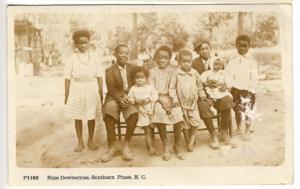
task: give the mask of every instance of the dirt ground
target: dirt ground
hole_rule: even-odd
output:
[[[139,167],[198,166],[250,166],[254,165],[269,166],[273,166],[280,165],[284,160],[284,92],[281,85],[281,80],[276,80],[260,81],[257,96],[257,110],[262,116],[262,120],[254,122],[250,141],[244,142],[240,136],[236,136],[232,139],[240,146],[236,149],[231,149],[223,145],[220,150],[213,150],[208,147],[209,136],[207,131],[203,131],[199,132],[194,152],[186,152],[186,160],[178,160],[173,153],[170,161],[163,161],[160,156],[149,156],[147,152],[143,136],[134,136],[132,142],[132,148],[135,155],[134,160],[130,161],[123,161],[120,155],[107,163],[103,163],[99,160],[107,148],[105,128],[102,122],[98,122],[95,134],[95,142],[101,146],[98,151],[92,151],[86,148],[81,152],[76,154],[73,150],[77,142],[76,135],[73,121],[66,116],[63,103],[64,91],[64,80],[60,77],[29,77],[27,78],[18,78],[16,88],[16,109],[17,163],[19,167],[37,168],[44,167],[73,167],[130,167],[134,166]],[[159,135],[155,135],[155,144],[158,152],[162,151]],[[87,127],[85,122],[84,129],[84,133],[85,141],[87,141]],[[172,143],[172,134],[169,134],[170,143]],[[233,119],[233,126],[235,129],[235,123]],[[137,129],[136,132],[142,132]]]

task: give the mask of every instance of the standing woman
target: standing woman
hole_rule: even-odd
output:
[[[75,127],[78,140],[78,144],[73,151],[80,152],[85,148],[82,135],[82,120],[88,120],[88,130],[89,136],[87,146],[92,150],[97,150],[98,146],[94,145],[93,138],[95,127],[95,119],[99,110],[101,110],[101,103],[103,98],[102,79],[102,69],[94,53],[91,52],[89,48],[90,46],[90,32],[86,30],[80,30],[74,32],[72,38],[75,45],[75,50],[66,61],[64,73],[65,81],[65,102],[67,109],[67,111],[70,115],[75,121]]]

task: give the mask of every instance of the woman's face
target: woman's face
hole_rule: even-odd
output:
[[[75,44],[78,50],[82,53],[87,51],[89,47],[89,42],[90,42],[88,38],[84,36],[80,37],[79,37],[76,42],[76,44]]]
[[[157,64],[160,69],[164,69],[165,68],[169,65],[170,61],[170,57],[168,52],[166,51],[161,51],[163,50],[159,51],[156,57]]]
[[[202,43],[200,47],[198,47],[197,52],[200,56],[202,58],[206,60],[209,58],[211,50],[210,47],[210,45],[206,43]]]

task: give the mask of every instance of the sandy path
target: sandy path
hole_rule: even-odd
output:
[[[224,147],[220,150],[211,150],[207,145],[209,139],[207,131],[199,132],[196,146],[194,152],[186,152],[186,161],[179,160],[172,154],[170,161],[166,162],[162,160],[160,156],[149,156],[146,151],[145,144],[143,136],[135,136],[132,141],[132,145],[135,156],[134,161],[123,161],[120,156],[107,163],[101,163],[100,158],[107,148],[105,130],[102,122],[97,126],[95,136],[96,143],[100,145],[100,149],[96,151],[92,151],[86,148],[80,153],[73,152],[73,149],[76,144],[76,136],[73,121],[67,118],[64,112],[63,99],[63,80],[60,78],[46,79],[48,78],[29,78],[20,80],[17,87],[17,165],[21,167],[92,167],[137,166],[141,167],[164,166],[240,166],[263,165],[278,165],[282,163],[284,159],[284,111],[283,92],[280,80],[260,81],[257,99],[258,109],[263,115],[263,120],[254,124],[254,131],[251,135],[251,141],[246,142],[242,141],[240,136],[235,137],[234,141],[239,144],[239,148],[235,149],[228,149]],[[157,151],[161,151],[160,141],[157,134],[155,140]],[[84,131],[85,141],[87,141],[87,128],[84,126]],[[172,141],[172,134],[169,134],[170,144]]]

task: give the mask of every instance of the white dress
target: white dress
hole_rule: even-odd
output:
[[[161,101],[168,102],[172,101],[169,95],[169,87],[171,78],[175,70],[168,66],[168,67],[164,69],[160,69],[156,67],[150,70],[149,79],[149,84],[151,84],[158,91],[159,95],[159,100]],[[169,125],[176,124],[180,122],[184,121],[183,114],[182,110],[180,106],[179,107],[177,106],[173,108],[170,114],[167,114],[167,113],[164,109],[159,101],[157,101],[154,106],[154,112],[152,118],[152,123],[159,123]]]
[[[152,117],[155,102],[158,100],[158,93],[156,89],[151,85],[135,86],[137,85],[133,86],[132,86],[130,90],[129,89],[128,97],[134,100],[139,99],[146,99],[148,98],[152,101],[148,104],[142,105],[137,105],[138,111],[138,119],[137,126],[143,127],[145,126],[149,126],[151,123],[151,115]]]
[[[215,80],[221,83],[226,83],[226,78],[224,70],[220,70],[216,72],[217,71],[209,70],[201,74],[201,80],[202,82],[206,82],[209,80]],[[220,99],[226,96],[228,96],[232,97],[232,95],[228,92],[230,91],[220,92],[219,89],[221,87],[213,88],[205,87],[205,89],[209,96],[213,99]]]
[[[64,72],[65,79],[71,80],[69,95],[66,106],[68,114],[74,119],[83,120],[91,120],[96,119],[101,112],[101,103],[99,94],[98,89],[97,77],[103,77],[103,71],[101,66],[97,57],[93,52],[88,55],[90,56],[89,61],[85,62],[80,61],[77,53],[75,51],[66,61]]]

